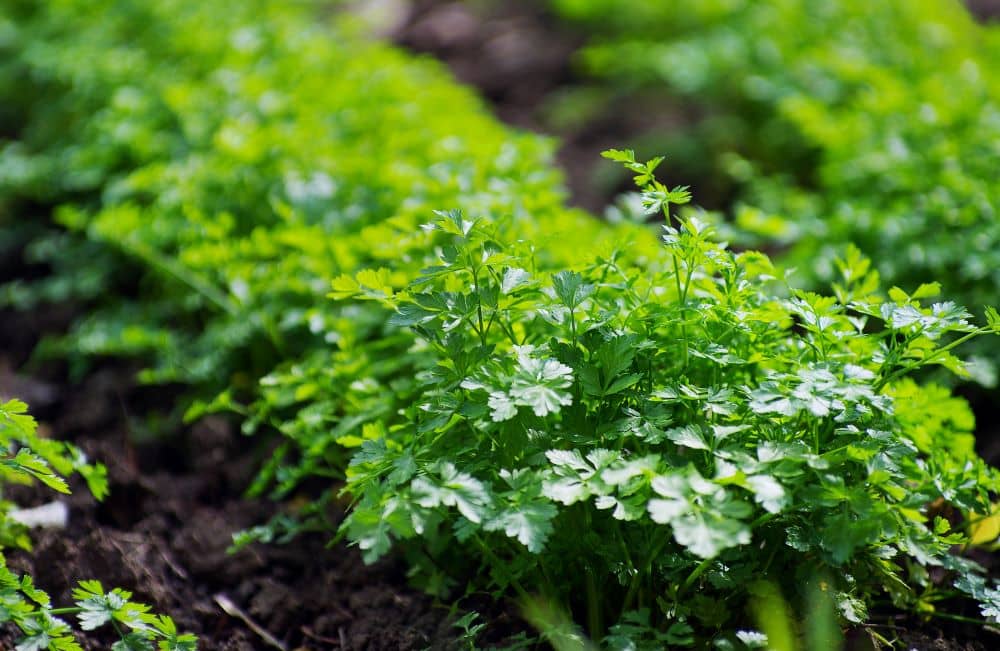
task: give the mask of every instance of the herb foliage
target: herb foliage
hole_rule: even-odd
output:
[[[330,527],[324,507],[344,481],[354,506],[341,531],[372,560],[401,545],[414,561],[414,575],[429,590],[448,594],[462,578],[497,595],[539,593],[587,621],[591,636],[610,645],[758,644],[760,635],[745,629],[744,604],[766,577],[793,595],[828,569],[841,618],[856,623],[876,596],[930,614],[952,590],[927,571],[936,567],[981,604],[984,618],[996,619],[1000,599],[975,564],[947,552],[967,539],[963,525],[933,515],[939,499],[966,513],[989,513],[998,476],[973,454],[969,408],[942,387],[920,385],[908,376],[929,365],[962,372],[955,347],[1000,327],[995,311],[978,327],[960,306],[934,299],[938,285],[910,283],[882,294],[872,264],[854,248],[837,258],[831,296],[794,290],[764,254],[734,253],[715,239],[707,214],[670,212],[691,195],[656,181],[657,159],[641,163],[628,151],[608,153],[637,177],[643,209],[667,216],[664,249],[638,224],[603,225],[565,208],[546,142],[500,128],[437,68],[371,42],[340,16],[327,25],[305,6],[266,1],[220,3],[63,0],[52,8],[16,1],[2,23],[0,78],[13,135],[0,146],[3,237],[53,273],[40,283],[7,286],[5,302],[77,301],[89,314],[52,353],[143,356],[147,381],[188,383],[203,400],[188,416],[219,408],[241,413],[246,432],[273,427],[286,437],[253,490],[287,496],[307,479],[321,478],[329,488],[314,504],[242,537],[270,539],[303,527]],[[78,597],[87,622],[145,623],[136,633],[186,643],[130,606],[128,594],[85,584]],[[798,216],[817,201],[776,184],[768,172],[754,182],[754,199]],[[853,205],[856,186],[830,183],[829,205]],[[871,199],[891,225],[914,187],[909,176],[888,212]],[[24,456],[16,467],[58,484],[56,477]],[[433,207],[460,207],[419,228]],[[8,593],[30,604],[23,578]],[[319,300],[331,277],[333,301]]]
[[[0,553],[0,624],[13,623],[23,633],[14,651],[83,651],[63,615],[77,615],[80,630],[89,631],[110,625],[121,638],[110,647],[114,651],[196,651],[196,636],[179,632],[170,616],[152,614],[148,605],[131,601],[131,593],[118,588],[106,591],[99,581],[81,581],[73,593],[74,607],[54,608],[48,594],[36,587],[31,575],[19,575],[8,568],[4,557]],[[96,498],[101,499],[107,494],[106,469],[102,466],[89,464],[81,451],[70,444],[40,437],[36,420],[27,413],[27,405],[19,400],[10,400],[0,404],[0,484],[11,481],[30,482],[36,480],[60,493],[70,493],[65,475],[75,471],[81,475]],[[0,552],[7,546],[30,550],[30,540],[24,527],[9,517],[11,502],[0,502]]]
[[[970,313],[948,301],[927,304],[937,286],[879,294],[877,274],[856,250],[840,261],[841,277],[830,295],[794,290],[761,252],[732,253],[694,213],[674,218],[670,207],[690,201],[686,188],[667,188],[629,151],[606,154],[637,173],[644,203],[667,218],[662,255],[640,267],[609,254],[569,270],[540,269],[526,244],[507,242],[496,224],[457,212],[443,213],[424,228],[437,236],[438,260],[402,290],[388,291],[373,280],[392,271],[372,271],[334,281],[335,297],[375,302],[395,311],[391,321],[413,333],[407,353],[417,381],[402,408],[366,418],[344,489],[356,502],[342,529],[371,562],[405,540],[429,586],[448,585],[446,558],[463,549],[476,587],[498,595],[538,593],[585,614],[590,634],[618,639],[637,621],[680,646],[708,636],[728,640],[756,581],[768,579],[793,593],[826,571],[842,618],[863,622],[867,604],[885,592],[899,606],[933,612],[935,601],[956,590],[930,581],[930,567],[952,573],[956,587],[980,598],[986,618],[994,612],[980,568],[948,551],[968,537],[927,508],[940,499],[968,512],[988,510],[1000,476],[975,456],[968,433],[968,410],[957,398],[937,403],[941,388],[920,386],[905,377],[926,365],[960,368],[956,346],[1000,328],[996,312],[988,311],[989,326],[973,326]]]
[[[671,0],[552,0],[559,14],[583,27],[590,41],[581,56],[581,65],[593,75],[591,81],[611,97],[640,90],[657,98],[652,111],[679,105],[700,118],[685,129],[641,135],[635,145],[668,152],[679,167],[736,199],[731,210],[742,242],[756,246],[777,242],[793,245],[781,258],[782,265],[798,268],[804,281],[819,287],[837,278],[836,260],[850,242],[870,256],[890,287],[941,281],[946,295],[971,307],[1000,303],[998,207],[1000,203],[996,169],[1000,169],[1000,79],[995,62],[1000,56],[1000,26],[977,23],[960,0],[833,0],[819,4],[805,0],[706,0],[694,3]],[[995,349],[982,345],[975,350],[997,362]],[[983,371],[974,379],[992,384],[996,372]]]
[[[26,258],[53,271],[36,282],[16,282],[3,289],[3,302],[25,308],[39,302],[73,303],[87,310],[66,339],[48,342],[45,353],[70,357],[80,368],[92,356],[113,355],[145,359],[145,381],[194,385],[200,399],[230,388],[236,400],[255,394],[257,380],[288,360],[299,360],[337,338],[363,337],[377,323],[341,317],[318,300],[330,278],[370,265],[411,256],[412,231],[427,211],[444,205],[513,216],[522,235],[543,239],[577,231],[581,242],[602,237],[603,228],[583,214],[565,210],[548,140],[499,127],[471,93],[453,83],[439,66],[409,57],[371,39],[342,12],[323,13],[319,3],[165,1],[103,0],[62,2],[51,8],[32,2],[14,2],[2,25],[0,84],[19,100],[4,108],[12,115],[0,140],[0,203],[5,209],[0,224],[16,253],[21,242]]]

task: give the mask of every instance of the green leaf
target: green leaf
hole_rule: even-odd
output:
[[[710,450],[711,446],[705,439],[703,432],[697,426],[686,426],[667,430],[666,435],[669,440],[680,446],[693,449]]]
[[[438,314],[415,304],[406,303],[399,306],[396,313],[389,318],[388,323],[395,326],[408,327],[429,322],[433,320]]]
[[[753,475],[746,478],[746,483],[752,491],[754,495],[754,499],[766,510],[771,513],[778,513],[782,511],[788,502],[787,494],[779,481],[773,477],[768,475]]]
[[[462,237],[467,237],[476,225],[476,221],[466,221],[461,210],[451,210],[449,211],[434,211],[440,219],[432,223],[432,227],[443,232]]]
[[[421,476],[414,479],[411,485],[415,501],[424,508],[455,507],[463,517],[476,524],[481,523],[488,514],[491,502],[490,494],[483,483],[468,474],[459,472],[451,462],[441,462],[438,469],[439,479],[428,476]]]
[[[1000,315],[994,307],[987,307],[985,310],[985,315],[989,326],[996,332],[1000,332]]]
[[[509,537],[516,539],[532,553],[536,554],[541,553],[549,536],[553,530],[552,521],[557,514],[557,510],[552,504],[545,502],[534,502],[503,510],[484,525],[486,531],[501,530]]]
[[[182,634],[164,641],[160,641],[158,647],[160,651],[197,651],[197,637],[191,634]]]
[[[577,272],[563,271],[552,276],[553,285],[557,296],[564,305],[571,310],[574,310],[595,291],[595,285],[584,283],[581,275]]]
[[[21,448],[12,460],[2,461],[3,465],[7,465],[21,472],[31,475],[50,488],[64,494],[70,493],[67,481],[54,473],[46,460],[37,455],[27,448]]]
[[[674,537],[678,543],[686,548],[693,554],[704,559],[715,558],[725,549],[749,544],[751,540],[751,531],[745,523],[702,511],[703,512],[687,514],[671,521]]]
[[[537,416],[542,417],[559,412],[561,408],[572,404],[572,395],[565,390],[572,384],[573,378],[572,369],[556,360],[536,357],[533,347],[519,347],[517,351],[518,363],[517,369],[508,391],[510,402],[516,405],[530,407]],[[494,419],[497,419],[496,414],[509,415],[511,410],[498,398],[494,402],[491,395],[491,407],[494,411]]]
[[[505,270],[503,276],[501,284],[501,290],[503,294],[510,294],[517,290],[530,285],[533,282],[531,274],[523,269],[513,267]]]
[[[601,152],[601,156],[616,162],[625,163],[635,163],[635,154],[633,150],[625,150],[609,149]]]
[[[941,283],[936,281],[934,282],[921,284],[916,291],[912,294],[912,298],[917,300],[927,298],[931,298],[941,294]]]
[[[155,651],[153,641],[139,633],[133,632],[125,635],[118,641],[111,646],[112,651]]]
[[[73,597],[77,599],[76,604],[81,610],[77,615],[82,629],[87,631],[96,629],[112,621],[118,611],[124,607],[127,602],[121,595],[115,592],[104,594],[94,594],[81,598],[76,590]]]
[[[47,633],[42,632],[33,635],[27,636],[19,640],[15,647],[15,651],[44,651],[50,647],[51,639]]]

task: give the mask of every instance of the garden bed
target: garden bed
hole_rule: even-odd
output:
[[[242,436],[231,422],[218,416],[163,431],[163,438],[137,442],[136,429],[144,419],[168,413],[179,395],[159,387],[143,387],[136,382],[134,369],[125,364],[106,364],[73,383],[57,363],[23,368],[38,335],[60,332],[72,315],[65,310],[49,310],[25,314],[0,312],[0,397],[18,396],[31,401],[50,435],[72,441],[108,467],[111,493],[103,503],[96,502],[81,485],[66,501],[70,507],[69,528],[37,531],[33,552],[9,552],[10,567],[30,574],[60,603],[70,603],[70,592],[80,578],[97,577],[106,584],[128,586],[138,598],[173,616],[181,629],[197,633],[201,648],[221,651],[284,650],[388,650],[469,648],[453,624],[461,614],[408,585],[404,560],[392,557],[367,567],[358,552],[342,543],[332,546],[322,534],[307,534],[288,544],[255,544],[234,554],[227,553],[233,533],[254,526],[295,505],[245,498],[245,493],[268,443]],[[1000,642],[1000,633],[956,622],[921,622],[889,611],[873,618],[872,630],[917,651],[988,651]],[[514,603],[491,605],[484,599],[470,598],[459,604],[482,613],[488,626],[476,638],[481,649],[503,644],[529,629]],[[23,506],[36,506],[53,498],[48,491],[15,487],[6,494]],[[865,651],[872,647],[866,631],[850,631],[846,651]],[[86,650],[105,649],[114,638],[93,634],[80,640]],[[0,633],[0,644],[12,645],[17,636]],[[343,515],[335,509],[329,516],[336,523]],[[976,559],[992,566],[992,557],[982,556]]]
[[[202,649],[409,649],[470,647],[453,624],[463,609],[478,610],[488,625],[476,640],[483,647],[529,630],[511,601],[493,607],[484,599],[464,599],[454,609],[408,586],[407,564],[393,556],[366,567],[357,551],[341,543],[331,547],[329,537],[344,515],[337,504],[329,509],[327,533],[304,534],[290,544],[253,545],[235,554],[227,554],[233,532],[260,524],[283,510],[295,511],[313,496],[318,479],[308,479],[282,504],[245,497],[245,489],[277,443],[267,436],[244,437],[233,420],[213,415],[186,426],[171,421],[181,395],[180,389],[140,386],[133,367],[123,362],[101,362],[78,381],[70,381],[68,369],[57,362],[26,366],[26,354],[43,334],[61,332],[79,315],[70,307],[0,315],[0,397],[24,398],[52,436],[72,440],[109,468],[111,496],[98,505],[81,488],[71,499],[68,529],[39,532],[33,553],[9,552],[10,567],[30,574],[61,603],[68,603],[75,580],[92,577],[133,590],[138,598],[173,616],[180,628],[199,634]],[[581,40],[526,3],[508,5],[488,18],[459,3],[421,2],[394,36],[401,44],[442,57],[462,81],[478,87],[507,122],[537,130],[551,127],[551,116],[542,119],[549,98],[576,80],[570,61]],[[567,141],[559,156],[569,177],[575,203],[598,211],[621,186],[593,182],[598,152],[650,127],[648,113],[639,103],[562,132]],[[875,607],[870,629],[909,648],[948,651],[986,651],[1000,643],[992,630],[957,622],[924,622]],[[9,493],[20,505],[34,506],[52,498],[50,494],[17,488]],[[657,126],[683,128],[694,117],[668,110]],[[849,650],[870,649],[870,635],[862,628],[849,633]],[[38,272],[5,263],[0,284]],[[110,638],[91,635],[82,641],[87,649],[106,648]],[[995,441],[979,441],[986,459],[996,463]],[[724,203],[727,197],[701,193],[701,203]],[[148,435],[146,424],[158,420],[157,437]],[[991,567],[992,556],[976,559]],[[0,647],[15,639],[0,637]]]
[[[169,390],[137,386],[131,367],[107,364],[76,383],[69,383],[57,367],[48,366],[28,376],[17,371],[32,343],[24,334],[45,332],[62,320],[54,314],[3,315],[0,319],[0,396],[22,396],[33,401],[38,416],[53,436],[71,440],[108,467],[111,493],[103,503],[97,503],[81,485],[67,501],[70,507],[69,528],[39,531],[32,553],[9,552],[10,566],[30,574],[60,603],[70,603],[70,592],[80,578],[97,578],[107,584],[128,586],[137,597],[172,615],[182,629],[198,633],[201,649],[240,650],[275,648],[262,632],[270,632],[287,649],[407,649],[444,648],[454,636],[447,608],[407,586],[404,566],[395,559],[366,567],[357,552],[342,545],[330,548],[322,535],[306,535],[289,545],[256,545],[230,556],[231,533],[265,522],[279,507],[271,502],[248,499],[242,494],[256,470],[262,452],[225,419],[207,418],[191,426],[163,432],[165,439],[136,444],[134,426],[143,419],[170,410],[175,395]],[[51,492],[18,488],[7,493],[27,507],[52,499]],[[83,643],[86,649],[107,649],[110,637],[90,637]],[[12,648],[13,637],[0,637],[1,648]]]

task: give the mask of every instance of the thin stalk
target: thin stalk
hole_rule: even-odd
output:
[[[753,529],[761,525],[766,523],[775,518],[779,514],[773,513],[765,513],[756,519],[749,525],[751,529]]]
[[[693,276],[693,267],[688,266],[684,285],[683,290],[680,297],[682,305],[686,305],[687,300],[687,296],[689,292],[690,287]]]
[[[232,316],[239,316],[239,311],[226,294],[203,280],[189,270],[155,251],[150,247],[134,242],[120,242],[119,246],[127,252],[145,261],[153,267],[187,285],[222,310]]]
[[[474,287],[476,294],[477,304],[478,332],[481,342],[484,347],[486,346],[486,335],[484,323],[484,320],[478,275],[478,268],[473,271],[474,283]]]
[[[666,536],[662,536],[654,545],[651,551],[646,557],[642,571],[636,569],[623,602],[622,615],[629,610],[639,590],[642,580],[651,573],[652,565],[658,555],[670,538]]]
[[[589,563],[585,565],[587,601],[587,608],[588,630],[591,638],[596,640],[602,637],[603,628],[600,595],[598,590],[596,577],[593,568]],[[592,530],[592,524],[590,510],[584,510],[584,518],[585,526],[584,531],[588,531]]]
[[[574,349],[578,347],[577,329],[575,317],[575,309],[570,309],[569,317],[570,321],[571,331]]]
[[[592,568],[588,565],[586,569],[587,612],[589,634],[591,639],[601,639],[602,626],[599,596],[595,575]]]
[[[714,560],[715,559],[709,558],[703,560],[691,573],[683,583],[677,595],[679,595],[687,591],[702,574],[710,567]]]
[[[474,534],[473,538],[480,547],[484,553],[495,566],[500,567],[504,567],[509,565],[500,559],[478,534]],[[530,595],[515,577],[509,577],[510,585],[514,587],[515,591],[522,600],[530,600]]]
[[[497,322],[501,329],[513,345],[520,345],[510,325],[506,323],[502,319]]]
[[[637,571],[633,576],[632,581],[631,581],[621,609],[620,617],[630,610],[641,581],[641,576]]]
[[[683,343],[683,366],[686,370],[689,360],[689,354],[686,324],[686,302],[680,279],[679,268],[676,255],[672,254],[672,259],[676,289],[681,303],[681,322],[680,324]]]
[[[982,328],[971,332],[943,347],[938,349],[923,359],[917,360],[903,366],[877,382],[874,388],[878,391],[891,381],[906,374],[910,371],[928,364],[936,358],[972,339],[992,331],[990,328]]]
[[[932,612],[920,613],[928,616],[943,619],[976,625],[982,627],[987,624],[984,620],[958,615],[948,613],[931,611]]]

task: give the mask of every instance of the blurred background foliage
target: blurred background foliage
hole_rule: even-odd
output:
[[[552,8],[560,18],[574,23],[588,39],[576,61],[589,80],[578,93],[565,92],[558,114],[569,115],[574,101],[592,105],[595,92],[607,98],[654,93],[665,112],[682,103],[691,128],[638,134],[634,144],[647,153],[666,153],[671,164],[721,192],[740,243],[788,248],[782,258],[807,284],[832,277],[832,257],[851,241],[872,257],[888,283],[911,288],[922,282],[940,280],[948,296],[975,307],[1000,300],[1000,223],[997,212],[1000,200],[1000,28],[977,23],[958,0],[840,0],[818,3],[801,0],[704,0],[697,2],[609,0],[552,0]]]

